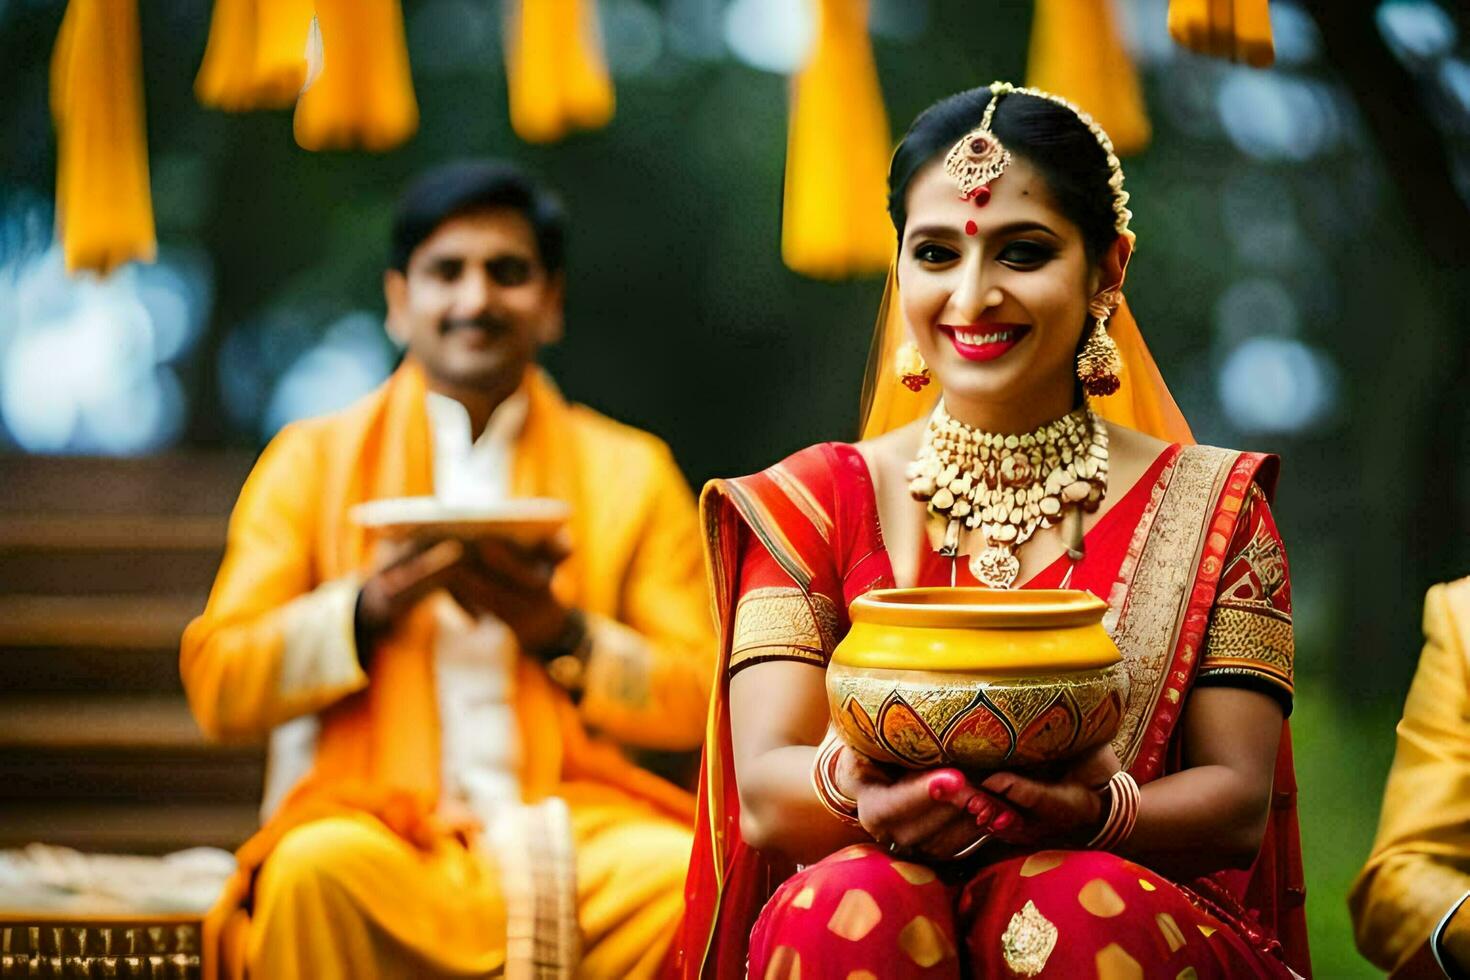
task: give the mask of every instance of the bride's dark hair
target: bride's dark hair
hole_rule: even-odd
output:
[[[1088,257],[1096,263],[1117,236],[1107,155],[1090,129],[1069,108],[1047,100],[1015,91],[1000,98],[990,129],[1006,148],[1038,168],[1054,195],[1058,208],[1081,230]],[[893,157],[889,173],[889,214],[901,241],[906,223],[906,192],[915,173],[931,160],[944,155],[965,134],[978,128],[992,96],[988,87],[979,87],[949,96],[929,107],[915,119]]]

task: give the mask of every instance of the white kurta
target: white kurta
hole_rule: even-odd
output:
[[[487,828],[494,826],[498,803],[519,799],[519,748],[513,702],[516,641],[508,626],[493,617],[472,618],[446,596],[438,603],[435,655],[436,692],[441,733],[442,793],[468,806]],[[509,499],[514,445],[525,423],[529,399],[520,391],[497,408],[479,439],[471,439],[469,414],[457,400],[430,392],[426,404],[431,430],[435,495],[453,503],[491,504]],[[261,816],[264,821],[276,810],[287,793],[311,769],[319,726],[316,715],[306,715],[277,727],[271,735]],[[309,674],[314,665],[302,664]]]

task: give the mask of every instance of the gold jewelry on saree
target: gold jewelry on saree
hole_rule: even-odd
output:
[[[931,520],[943,525],[941,555],[957,557],[963,531],[981,531],[986,546],[971,556],[969,569],[984,586],[1003,589],[1013,587],[1021,567],[1016,553],[1040,528],[1056,526],[1070,510],[1096,511],[1106,492],[1109,461],[1107,428],[1101,419],[1084,407],[1030,433],[1005,435],[985,432],[952,418],[941,400],[928,424],[918,456],[907,468],[910,494],[925,503]]]
[[[836,782],[836,766],[839,754],[845,743],[830,729],[814,756],[811,779],[817,798],[824,808],[841,822],[851,826],[861,826],[858,816],[858,805],[856,800],[842,792]]]
[[[911,391],[916,393],[929,384],[931,379],[931,373],[917,345],[913,340],[909,340],[898,348],[895,359],[895,371],[900,382]]]
[[[1088,308],[1095,321],[1093,329],[1079,354],[1077,362],[1077,376],[1087,394],[1094,397],[1104,397],[1116,393],[1121,386],[1122,359],[1116,344],[1107,331],[1107,321],[1122,298],[1118,290],[1107,290],[1100,294]]]
[[[1102,790],[1108,797],[1108,815],[1102,827],[1086,846],[1090,850],[1114,850],[1130,838],[1136,824],[1141,798],[1141,791],[1136,781],[1126,770],[1118,770]]]
[[[1111,139],[1090,115],[1068,100],[1043,90],[1015,86],[998,80],[990,85],[991,98],[984,112],[980,126],[961,137],[952,147],[945,159],[944,171],[959,187],[962,197],[982,206],[990,199],[989,184],[1003,174],[1012,160],[1012,156],[991,130],[994,115],[1000,100],[1008,94],[1023,94],[1046,100],[1070,110],[1090,131],[1106,154],[1116,231],[1132,240],[1135,236],[1129,227],[1132,213],[1127,206],[1130,196],[1123,188],[1123,171]]]

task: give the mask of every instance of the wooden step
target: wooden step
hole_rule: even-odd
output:
[[[237,453],[165,454],[149,457],[121,458],[10,455],[0,454],[0,485],[6,489],[0,496],[0,513],[15,515],[162,515],[218,517],[229,513],[254,459],[253,454]]]
[[[75,551],[90,552],[123,551],[161,552],[218,551],[225,540],[228,520],[222,515],[195,516],[129,515],[24,515],[0,514],[0,552],[29,551]]]
[[[78,647],[126,650],[154,650],[176,648],[184,626],[204,608],[204,595],[193,596],[90,596],[0,595],[0,649],[8,647]]]
[[[82,751],[126,748],[148,750],[195,750],[209,746],[182,698],[162,696],[123,698],[72,696],[70,697],[0,698],[0,749],[20,750],[49,748]]]
[[[36,695],[63,695],[84,692],[91,694],[127,695],[146,694],[182,696],[177,644],[155,649],[111,649],[91,647],[0,647],[0,693],[8,697]]]
[[[151,517],[0,517],[0,594],[17,593],[68,595],[179,593],[203,592],[210,587],[222,555],[227,521],[216,517],[171,518]]]
[[[194,846],[211,846],[234,850],[258,828],[258,812],[255,804],[92,804],[7,803],[0,824],[0,848],[19,847],[35,841],[93,852],[159,854]]]
[[[18,750],[0,748],[0,799],[6,806],[15,801],[45,802],[220,803],[259,805],[264,785],[264,752],[259,747],[215,746],[186,751],[126,749],[75,750],[50,748]]]

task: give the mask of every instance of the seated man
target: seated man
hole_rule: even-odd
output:
[[[240,871],[206,928],[227,969],[271,980],[469,975],[647,977],[657,970],[681,913],[693,807],[689,795],[631,764],[602,735],[633,746],[690,750],[702,741],[714,651],[694,499],[663,442],[565,400],[532,359],[562,333],[564,220],[556,201],[508,164],[464,163],[438,168],[415,183],[399,202],[385,282],[389,333],[408,350],[403,364],[382,387],[340,413],[287,426],[267,447],[243,489],[231,521],[227,550],[206,609],[184,634],[180,666],[193,711],[209,736],[231,739],[272,735],[263,829],[239,851]],[[490,539],[441,539],[396,546],[356,525],[350,511],[365,500],[429,494],[477,505],[526,496],[560,498],[573,508],[566,534],[536,550]]]
[[[1470,832],[1470,637],[1470,578],[1432,588],[1427,595],[1424,616],[1426,641],[1398,728],[1397,749],[1388,780],[1374,851],[1353,887],[1349,900],[1359,951],[1394,977],[1470,977]]]

